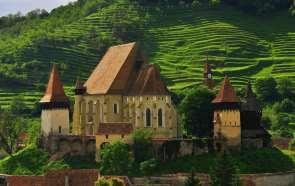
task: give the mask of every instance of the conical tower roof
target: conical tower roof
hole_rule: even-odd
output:
[[[245,98],[243,105],[242,103],[242,110],[247,111],[260,111],[261,109],[261,107],[252,89],[251,83],[249,81],[246,87]]]
[[[49,77],[49,81],[48,82],[46,91],[44,96],[43,97],[40,102],[43,103],[48,103],[63,102],[67,102],[69,101],[68,98],[65,93],[63,87],[63,85],[60,79],[57,66],[55,63],[52,68],[52,70]]]
[[[223,81],[219,92],[215,99],[211,102],[214,103],[238,103],[239,101],[238,96],[237,98],[236,93],[234,89],[230,83],[228,76],[225,76],[224,81]]]

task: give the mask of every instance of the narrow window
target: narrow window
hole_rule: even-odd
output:
[[[163,127],[163,120],[162,109],[159,109],[158,112],[158,127]]]
[[[106,137],[107,140],[109,136],[108,135],[104,136]]]
[[[146,110],[146,127],[151,127],[151,112],[149,108],[147,109]]]
[[[119,105],[115,104],[113,106],[113,112],[116,114],[118,114],[118,106]]]
[[[59,126],[59,134],[61,134],[61,130],[62,130],[61,126]]]

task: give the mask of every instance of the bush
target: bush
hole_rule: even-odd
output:
[[[136,162],[139,163],[152,158],[152,141],[151,143],[152,134],[151,132],[144,129],[138,129],[140,130],[135,130],[132,135],[133,142],[133,146],[134,156]]]
[[[212,185],[215,186],[235,186],[239,185],[240,182],[239,177],[239,172],[236,165],[231,156],[225,153],[224,154],[217,158],[216,162],[213,168],[211,173]]]
[[[101,161],[101,165],[100,169],[102,173],[102,174],[113,175],[124,175],[129,174],[133,162],[129,153],[128,145],[119,141],[112,144],[108,145],[107,145],[102,149],[100,151]]]
[[[154,159],[149,159],[151,160],[144,161],[140,163],[140,170],[143,174],[144,175],[148,175],[152,174],[155,169],[156,169],[157,165],[157,161]]]
[[[293,138],[289,143],[289,148],[290,150],[295,151],[295,139]]]

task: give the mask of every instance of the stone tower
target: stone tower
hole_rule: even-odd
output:
[[[68,98],[65,94],[62,84],[59,77],[58,69],[56,64],[54,64],[51,71],[45,94],[40,102],[42,110],[41,117],[41,131],[43,136],[56,135],[62,135],[69,134],[69,102]]]
[[[226,76],[223,81],[219,92],[215,99],[212,102],[214,106],[214,121],[213,119],[214,127],[214,145],[217,150],[221,150],[228,147],[231,148],[236,148],[240,149],[241,143],[241,130],[240,107],[240,102],[236,94],[234,89],[230,83],[229,78]]]
[[[214,83],[213,79],[211,65],[207,62],[209,61],[207,61],[204,66],[204,73],[203,71],[204,78],[203,83],[210,88],[213,88],[214,87]]]
[[[86,126],[82,125],[86,119],[84,115],[81,114],[83,109],[83,113],[85,112],[82,103],[83,94],[86,92],[86,88],[84,86],[82,82],[78,77],[76,82],[75,89],[75,102],[74,106],[73,123],[73,134],[76,135],[80,135],[85,134],[85,127]]]

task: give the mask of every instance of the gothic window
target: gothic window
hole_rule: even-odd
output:
[[[159,109],[158,112],[158,127],[163,127],[163,116],[162,109]]]
[[[151,111],[148,107],[146,110],[146,119],[145,117],[146,123],[146,127],[151,127]]]
[[[91,100],[88,104],[88,122],[93,122],[93,103]]]
[[[116,114],[118,114],[118,104],[114,104],[113,107],[113,112]]]

